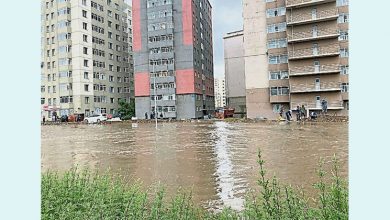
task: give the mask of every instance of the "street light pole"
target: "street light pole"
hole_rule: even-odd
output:
[[[154,96],[155,112],[155,126],[156,130],[158,127],[158,123],[157,116],[158,116],[157,109],[157,103],[156,88],[156,76],[155,69],[154,65],[155,67],[154,62],[152,66],[154,77]]]

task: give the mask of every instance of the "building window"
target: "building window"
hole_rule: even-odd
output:
[[[84,84],[84,91],[87,91],[88,93],[89,89],[89,84]]]
[[[86,30],[87,30],[87,23],[83,22],[83,29]]]
[[[269,64],[278,64],[287,63],[288,61],[288,56],[286,55],[270,55],[269,58]]]
[[[340,65],[341,74],[346,75],[350,74],[349,73],[349,66],[347,65],[342,65],[341,67]]]
[[[288,95],[289,93],[289,88],[287,87],[271,87],[270,90],[271,96],[284,95]]]
[[[267,26],[267,33],[274,33],[286,31],[286,22],[282,22],[284,23],[271,24]]]
[[[273,17],[282,16],[286,14],[286,8],[284,7],[278,7],[280,8],[275,8],[267,9],[266,14],[267,14],[267,18]]]
[[[87,5],[86,0],[82,0],[82,5],[85,6]]]
[[[83,47],[83,54],[87,55],[88,53],[88,48],[87,47]]]
[[[343,48],[341,49],[340,50],[340,57],[348,57],[349,56],[349,52],[347,48]]]
[[[337,0],[336,3],[337,6],[344,6],[349,4],[348,1],[349,0]]]
[[[288,71],[274,71],[270,72],[270,80],[277,80],[284,79],[288,79],[289,77]]]
[[[349,92],[349,83],[342,83],[341,86],[341,92],[345,92],[343,93]]]
[[[84,67],[88,67],[88,60],[84,60]]]
[[[82,16],[85,18],[87,18],[87,11],[83,10],[82,11]]]
[[[84,42],[88,42],[88,36],[84,34],[83,35],[83,40]]]
[[[281,104],[274,104],[272,105],[273,107],[273,112],[276,113],[280,113],[280,109],[281,109],[283,105]]]
[[[89,97],[85,97],[85,104],[89,104],[90,102],[90,101]]]
[[[267,47],[268,49],[281,48],[287,47],[287,40],[286,38],[282,38],[280,39],[272,39],[268,41]]]
[[[339,40],[340,41],[344,41],[348,40],[348,31],[340,31]]]
[[[88,72],[84,72],[84,79],[89,79],[89,73]]]
[[[41,98],[41,105],[45,104],[45,98]]]
[[[339,23],[348,23],[349,19],[349,14],[345,13],[341,13],[340,15],[339,13],[338,22]]]

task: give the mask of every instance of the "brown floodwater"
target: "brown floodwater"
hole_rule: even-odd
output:
[[[129,123],[120,123],[104,125],[72,125],[42,126],[42,171],[51,170],[64,171],[76,166],[89,168],[104,171],[110,168],[110,172],[124,176],[130,181],[141,180],[146,188],[159,182],[165,186],[169,195],[173,193],[180,187],[191,190],[195,201],[207,208],[220,208],[225,205],[238,210],[242,209],[245,193],[250,189],[257,189],[256,181],[259,176],[257,161],[257,151],[261,149],[268,173],[277,177],[284,184],[289,184],[303,187],[309,194],[313,192],[312,184],[317,180],[316,169],[320,158],[324,158],[327,162],[331,161],[335,153],[340,160],[341,176],[348,177],[348,123],[287,124],[280,123],[229,123],[220,121],[209,123],[160,123],[156,131],[154,124],[140,124],[136,127]]]

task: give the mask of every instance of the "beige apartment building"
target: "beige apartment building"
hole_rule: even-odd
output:
[[[325,99],[328,102],[328,114],[348,115],[349,103],[348,56],[349,52],[348,43],[348,0],[244,0],[244,36],[247,106],[248,118],[276,118],[281,106],[285,106],[285,109],[295,109],[297,105],[304,105],[308,111],[321,111],[321,101]]]
[[[224,53],[225,75],[226,104],[229,107],[235,109],[235,117],[244,117],[246,114],[246,101],[245,78],[245,70],[244,47],[244,35],[242,30],[236,31],[227,33],[223,38],[224,42]]]
[[[227,106],[226,103],[226,96],[225,79],[223,78],[215,78],[214,81],[214,88],[215,106],[217,108],[219,108]]]
[[[129,5],[122,0],[41,0],[42,31],[41,54],[41,97],[42,115],[49,121],[54,111],[58,116],[76,113],[86,116],[93,114],[105,113],[116,114],[120,100],[128,102],[134,98],[133,65],[132,60],[132,46],[131,9]]]

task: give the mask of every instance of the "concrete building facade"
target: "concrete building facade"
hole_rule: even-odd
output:
[[[88,0],[41,0],[42,33],[41,94],[42,114],[49,120],[55,111],[59,116],[76,113],[88,116],[92,114],[107,113],[116,114],[120,100],[128,102],[134,97],[133,76],[131,56],[131,20],[130,7],[121,0],[94,1]]]
[[[228,33],[224,36],[224,53],[225,75],[226,101],[226,106],[230,107],[235,109],[235,114],[239,116],[246,116],[246,104],[245,69],[244,46],[244,35],[242,30]]]
[[[226,94],[225,79],[217,78],[214,79],[215,103],[215,107],[217,108],[221,108],[227,106],[226,103]]]
[[[213,49],[212,42],[212,8],[208,0],[133,0],[133,18],[134,34],[133,41],[135,76],[136,116],[142,119],[153,114],[160,118],[174,118],[178,119],[201,118],[206,115],[214,109]]]
[[[246,68],[248,117],[253,118],[259,117],[276,118],[280,108],[283,106],[287,109],[295,109],[297,105],[304,105],[308,111],[321,111],[321,101],[325,99],[328,104],[328,110],[331,114],[348,115],[349,103],[348,92],[349,88],[348,71],[348,0],[276,0],[256,1],[244,0],[244,32],[245,44]],[[261,59],[256,63],[251,62],[253,57]],[[256,80],[252,84],[247,81]]]

